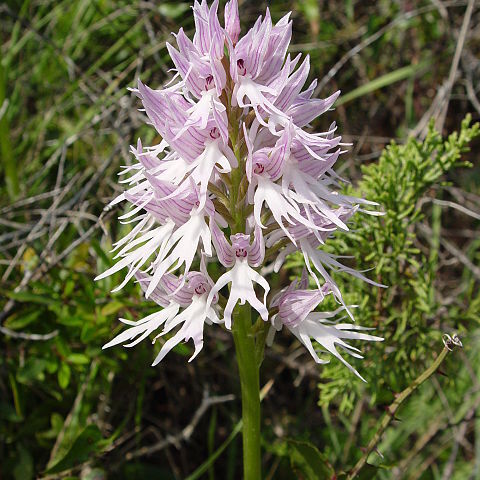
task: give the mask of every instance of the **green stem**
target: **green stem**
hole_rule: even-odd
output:
[[[263,357],[263,345],[265,341],[265,336],[260,335],[256,342],[256,330],[252,327],[251,310],[250,304],[236,306],[233,315],[233,333],[240,379],[242,404],[243,438],[243,458],[244,480],[261,480],[261,472],[260,426],[261,422],[260,410],[259,357]],[[245,161],[242,157],[239,124],[239,111],[228,107],[229,117],[229,134],[234,154],[238,162],[238,167],[232,171],[230,177],[231,185],[229,198],[230,202],[230,214],[234,222],[230,225],[232,234],[245,233],[246,221],[246,209],[244,204],[238,202],[242,200],[242,180],[245,175]]]
[[[260,400],[259,369],[255,353],[255,339],[252,331],[251,314],[251,307],[247,305],[238,305],[234,314],[233,333],[241,386],[243,430],[243,452],[244,480],[261,480],[260,423]]]

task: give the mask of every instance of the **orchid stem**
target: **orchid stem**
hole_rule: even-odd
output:
[[[259,367],[255,353],[255,338],[252,332],[251,309],[249,305],[238,305],[234,314],[233,333],[241,386],[243,430],[243,454],[244,480],[261,480],[260,419],[260,400]]]
[[[261,418],[260,411],[260,395],[259,372],[260,365],[257,360],[256,336],[252,326],[251,309],[250,304],[238,304],[233,313],[233,334],[240,380],[242,404],[243,435],[243,462],[244,480],[261,480],[261,456],[260,433]],[[234,220],[231,230],[232,234],[245,232],[246,223],[245,206],[238,204],[240,191],[240,186],[245,173],[245,161],[242,157],[240,145],[239,132],[236,126],[238,122],[235,111],[229,108],[233,128],[229,128],[229,134],[234,154],[238,162],[238,167],[231,172],[230,212]]]

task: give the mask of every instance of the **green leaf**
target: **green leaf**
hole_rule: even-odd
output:
[[[289,454],[291,465],[294,471],[298,471],[302,473],[306,479],[311,480],[326,479],[324,480],[335,478],[335,472],[329,463],[327,457],[320,452],[317,447],[307,441],[300,441],[291,439],[287,441],[289,449]]]
[[[43,304],[48,305],[59,303],[57,299],[49,297],[45,295],[41,294],[37,294],[30,292],[7,292],[7,296],[12,299],[20,302],[35,303]]]
[[[78,365],[84,365],[88,364],[92,361],[91,360],[87,355],[80,353],[72,353],[68,355],[67,360],[72,363]]]
[[[71,371],[70,367],[67,363],[63,362],[62,362],[58,371],[58,382],[61,389],[66,389],[70,383]]]
[[[75,282],[72,280],[68,280],[65,284],[65,286],[63,292],[63,296],[65,297],[69,297],[73,292],[75,288]]]
[[[367,463],[362,469],[356,478],[359,480],[370,480],[376,478],[377,478],[378,471],[378,467],[375,466]]]
[[[23,419],[23,418],[19,416],[15,410],[15,409],[12,404],[2,402],[1,404],[0,402],[0,419],[5,420],[9,422],[20,423]]]
[[[29,358],[17,373],[17,379],[19,383],[27,384],[37,380],[42,382],[45,378],[44,370],[46,369],[48,363],[46,360],[37,358]]]
[[[84,325],[85,321],[85,319],[78,315],[71,315],[67,312],[62,312],[62,316],[59,318],[57,318],[57,323],[67,326],[72,327],[80,327]]]
[[[61,459],[45,471],[46,474],[58,473],[64,471],[82,463],[87,460],[92,452],[99,450],[99,446],[102,440],[102,435],[99,429],[96,425],[88,425],[80,434],[73,443],[71,447],[62,459]]]
[[[90,243],[93,248],[98,256],[103,262],[106,266],[111,266],[112,264],[112,260],[107,256],[105,252],[100,245],[97,239],[92,239],[91,243]]]
[[[181,16],[185,12],[189,9],[189,3],[178,3],[161,3],[158,8],[159,12],[166,17],[171,19],[175,19]]]
[[[7,192],[11,200],[16,198],[20,191],[20,186],[18,176],[18,167],[12,144],[12,135],[9,124],[7,115],[5,113],[0,116],[0,157],[5,177],[5,181],[7,188]],[[6,65],[0,62],[0,105],[4,105],[4,102],[7,98],[7,70]]]
[[[60,335],[56,337],[55,338],[55,345],[58,350],[58,353],[63,357],[68,357],[69,354],[70,356],[70,350],[65,340]]]
[[[53,413],[51,416],[51,427],[48,431],[39,432],[35,434],[36,438],[40,440],[44,439],[49,440],[56,439],[64,424],[64,420],[61,415],[57,413]]]
[[[13,470],[13,473],[15,480],[29,480],[34,478],[34,468],[32,455],[30,453],[24,446],[20,445],[17,448],[17,455],[16,464]]]
[[[17,315],[13,315],[6,320],[4,325],[8,328],[14,330],[18,330],[23,328],[32,323],[42,314],[42,310],[38,309],[31,312]]]
[[[115,313],[119,310],[124,307],[124,303],[115,300],[105,305],[101,310],[101,314],[105,316],[111,315]]]
[[[85,323],[82,328],[80,338],[83,343],[87,343],[89,342],[98,334],[99,330],[97,326],[92,324],[86,323]]]

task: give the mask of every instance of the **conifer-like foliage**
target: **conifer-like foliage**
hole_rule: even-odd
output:
[[[369,383],[366,387],[356,384],[370,393],[372,402],[388,402],[391,394],[404,388],[432,358],[432,351],[445,331],[453,330],[466,332],[480,305],[479,299],[471,301],[473,278],[469,289],[466,285],[446,306],[444,300],[451,296],[448,278],[437,277],[441,212],[433,200],[441,197],[445,187],[449,185],[447,179],[455,176],[455,169],[472,166],[461,157],[469,150],[469,143],[480,134],[480,124],[471,125],[471,118],[467,117],[462,123],[459,132],[454,132],[445,139],[436,131],[432,121],[424,142],[410,137],[403,146],[392,142],[383,152],[378,161],[362,168],[363,177],[358,186],[351,186],[349,193],[356,192],[376,201],[383,207],[384,215],[353,220],[351,235],[338,234],[329,244],[334,253],[352,252],[352,262],[358,270],[375,269],[369,274],[378,282],[388,285],[388,289],[375,289],[360,282],[350,285],[349,303],[359,305],[355,312],[360,324],[373,327],[386,341],[369,355],[365,376]],[[320,403],[327,405],[334,397],[341,398],[341,409],[352,409],[356,394],[345,388],[352,383],[352,378],[330,364],[321,372],[325,382],[320,383]],[[381,391],[386,398],[376,398]]]

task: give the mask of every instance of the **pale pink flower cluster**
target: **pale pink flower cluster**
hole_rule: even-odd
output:
[[[309,133],[310,122],[331,108],[340,92],[325,99],[312,98],[316,81],[305,87],[309,71],[309,58],[287,54],[292,32],[289,14],[273,24],[269,11],[241,38],[237,0],[230,0],[225,7],[223,28],[218,19],[218,0],[210,7],[204,1],[194,4],[195,33],[192,42],[181,29],[176,35],[177,48],[167,45],[176,73],[173,80],[164,89],[154,90],[139,82],[134,91],[142,101],[145,114],[162,139],[158,145],[143,147],[140,141],[131,149],[138,162],[122,171],[132,175],[124,181],[129,188],[112,202],[128,201],[134,207],[119,219],[133,224],[131,232],[114,245],[117,263],[97,278],[103,278],[125,268],[127,273],[118,290],[135,276],[148,297],[164,308],[138,322],[122,321],[131,326],[104,347],[120,344],[134,345],[162,326],[160,336],[177,330],[164,344],[154,363],[158,363],[178,342],[192,339],[195,346],[194,358],[202,348],[204,324],[223,323],[228,330],[232,325],[232,314],[236,304],[248,302],[264,321],[272,321],[272,328],[279,329],[284,325],[303,343],[316,361],[322,363],[311,342],[311,337],[328,351],[346,363],[336,350],[337,344],[353,356],[359,356],[358,350],[346,343],[343,339],[382,340],[377,337],[359,332],[360,327],[328,320],[342,310],[352,316],[328,270],[344,271],[368,281],[362,274],[341,264],[338,258],[322,250],[323,243],[337,229],[348,230],[347,221],[367,201],[338,194],[339,178],[331,169],[342,152],[341,137],[337,135],[334,122],[326,132]],[[279,271],[287,255],[301,250],[315,288],[309,291],[306,277],[269,299],[270,283],[261,273],[268,257],[273,263],[271,270]],[[313,312],[327,295],[333,295],[340,306],[336,312]],[[207,273],[207,262],[216,257],[226,271],[214,282]],[[245,221],[238,225],[238,212]]]

